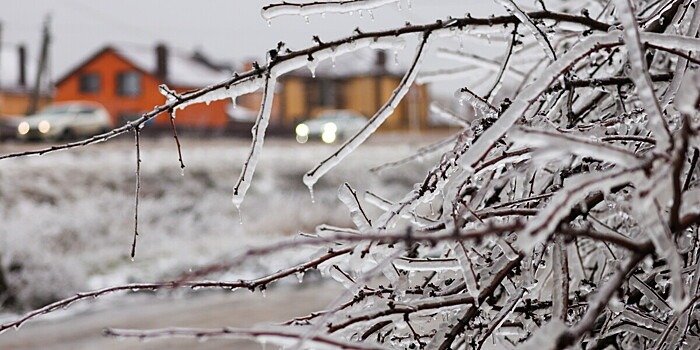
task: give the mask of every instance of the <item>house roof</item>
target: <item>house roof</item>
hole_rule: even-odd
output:
[[[370,76],[383,75],[402,76],[408,68],[404,65],[395,63],[393,53],[388,51],[366,48],[337,56],[334,63],[332,59],[325,60],[319,63],[315,70],[315,76],[321,78],[334,78],[338,79],[359,76]],[[305,67],[290,72],[290,75],[307,77],[311,77],[312,75],[309,69]],[[383,55],[384,64],[378,64],[379,55]]]
[[[232,69],[226,65],[213,63],[200,52],[187,52],[183,50],[168,48],[166,58],[167,72],[166,83],[175,87],[195,88],[216,83],[231,77]],[[130,63],[138,70],[155,76],[157,71],[157,56],[155,47],[140,45],[126,44],[108,46],[94,54],[67,73],[59,80],[59,84],[78,70],[107,51],[112,51]]]

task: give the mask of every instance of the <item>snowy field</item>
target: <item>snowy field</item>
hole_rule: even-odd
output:
[[[322,223],[343,226],[351,225],[347,210],[337,199],[337,188],[346,180],[360,191],[369,189],[389,199],[396,199],[421,178],[430,162],[418,162],[383,171],[380,178],[370,173],[370,168],[408,156],[418,148],[437,140],[437,136],[378,135],[317,184],[313,204],[308,190],[302,182],[302,175],[337,147],[319,144],[299,145],[289,140],[268,139],[251,189],[239,213],[231,202],[231,186],[237,181],[250,141],[239,139],[182,139],[185,171],[181,173],[175,144],[172,138],[147,139],[141,144],[142,165],[138,244],[135,262],[129,258],[134,222],[135,152],[133,141],[128,137],[76,150],[37,157],[3,160],[0,169],[0,253],[10,286],[22,307],[37,307],[74,293],[123,283],[156,281],[173,278],[191,269],[229,257],[247,246],[263,244],[302,232],[309,232]],[[228,277],[249,278],[292,264],[300,258],[292,254],[278,255],[263,261],[252,260]],[[2,154],[40,146],[35,144],[0,144]]]

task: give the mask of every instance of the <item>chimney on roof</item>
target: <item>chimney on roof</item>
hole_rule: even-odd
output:
[[[167,63],[168,59],[168,50],[164,43],[159,43],[156,47],[156,70],[155,75],[162,80],[165,81],[167,80],[168,72],[168,67]]]
[[[27,86],[27,77],[26,64],[27,60],[26,55],[26,47],[21,43],[18,47],[18,65],[19,63],[18,72],[18,83],[19,87],[24,88]]]
[[[378,72],[386,72],[387,56],[386,51],[384,50],[377,50],[376,52],[376,56],[375,65],[377,69]]]

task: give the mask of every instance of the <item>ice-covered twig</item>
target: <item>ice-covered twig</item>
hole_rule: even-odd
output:
[[[623,32],[625,43],[628,48],[628,54],[631,71],[630,77],[634,82],[641,101],[644,105],[648,118],[649,127],[657,140],[656,146],[664,153],[671,145],[671,137],[667,122],[661,110],[658,98],[656,96],[651,78],[650,78],[643,47],[640,37],[636,16],[628,0],[615,0],[616,7],[618,11],[618,16],[623,26]]]
[[[519,25],[515,24],[511,34],[511,39],[506,50],[505,58],[503,59],[499,69],[498,74],[494,80],[491,87],[488,91],[486,95],[484,96],[486,100],[489,100],[494,92],[503,84],[502,80],[505,73],[508,69],[508,65],[513,54],[514,48],[518,42],[518,26]]]
[[[277,17],[288,15],[294,15],[307,16],[316,14],[335,13],[344,13],[356,11],[367,11],[389,4],[395,3],[401,0],[346,0],[342,1],[320,1],[301,3],[292,3],[284,1],[280,3],[276,3],[264,6],[261,11],[261,15],[265,20],[269,21]]]
[[[513,0],[495,0],[516,16],[534,36],[549,58],[553,61],[557,59],[555,51],[551,43],[547,37],[547,35],[523,10],[521,10]]]
[[[609,192],[614,187],[630,183],[638,183],[638,178],[643,176],[643,168],[638,168],[623,169],[599,173],[595,172],[583,174],[570,178],[552,199],[545,209],[540,212],[535,218],[529,221],[525,229],[519,233],[517,244],[522,251],[529,251],[537,244],[544,241],[559,225],[563,219],[567,218],[574,205],[585,198],[590,193],[598,191]]]
[[[442,151],[454,143],[456,138],[460,136],[462,133],[458,133],[458,134],[435,143],[421,148],[417,150],[414,154],[402,159],[371,168],[370,171],[374,173],[380,173],[385,170],[389,168],[398,167],[405,164],[409,163],[413,161],[419,161],[432,154]]]
[[[333,333],[357,323],[379,319],[387,316],[408,314],[421,311],[438,309],[452,307],[467,304],[473,304],[475,299],[469,295],[459,294],[457,295],[444,297],[426,298],[418,302],[405,305],[399,304],[394,304],[390,307],[357,315],[344,321],[344,322],[332,325],[328,327],[328,332]]]
[[[496,225],[474,229],[467,229],[454,232],[411,234],[407,234],[407,230],[385,231],[373,230],[360,235],[353,233],[337,233],[303,240],[297,239],[284,240],[270,245],[249,248],[238,254],[227,262],[210,265],[194,271],[182,277],[182,282],[196,279],[216,273],[229,270],[239,265],[248,258],[255,256],[263,256],[289,249],[307,246],[321,245],[331,243],[346,242],[344,243],[373,242],[377,244],[395,244],[406,242],[437,244],[445,241],[479,239],[494,235],[501,235],[518,230],[524,227],[523,223],[516,221],[502,225]]]
[[[135,338],[141,340],[154,338],[173,337],[183,337],[200,339],[217,338],[251,338],[259,342],[277,344],[281,346],[287,346],[304,337],[304,328],[266,326],[266,327],[253,328],[249,329],[227,327],[216,329],[176,328],[150,330],[146,331],[113,329],[109,328],[102,333],[106,336],[121,338]],[[390,348],[368,341],[358,342],[343,340],[342,338],[334,337],[323,334],[317,334],[306,340],[309,346],[327,348],[325,347],[353,350],[385,350]]]
[[[521,127],[515,129],[509,133],[508,139],[518,145],[544,149],[546,151],[550,151],[574,154],[580,156],[595,158],[614,163],[619,166],[629,168],[639,166],[643,159],[632,152],[612,145],[603,143],[594,138],[578,136],[570,134],[551,132],[539,129]]]
[[[170,112],[170,121],[171,129],[173,133],[173,137],[176,143],[178,154],[178,160],[180,164],[180,168],[184,171],[185,165],[183,160],[181,146],[177,131],[175,124],[175,111],[173,110],[171,111]]]
[[[606,307],[613,295],[627,278],[628,274],[634,269],[641,260],[653,251],[651,243],[647,242],[644,250],[633,253],[624,264],[617,267],[615,272],[606,282],[595,295],[595,299],[590,302],[587,310],[584,316],[576,325],[557,335],[553,334],[549,336],[556,337],[556,349],[564,349],[572,345],[581,337],[593,328],[596,320]]]
[[[73,296],[54,302],[43,307],[29,312],[16,320],[0,325],[0,333],[12,328],[18,328],[28,321],[39,316],[67,308],[76,302],[84,300],[91,300],[104,295],[120,292],[128,292],[155,291],[163,289],[182,288],[188,288],[196,290],[201,289],[220,289],[229,290],[241,288],[249,289],[253,290],[261,286],[265,286],[273,282],[298,273],[302,273],[310,269],[317,268],[322,263],[348,253],[352,252],[352,248],[344,248],[329,252],[319,257],[312,259],[300,264],[257,279],[247,280],[240,280],[228,282],[224,281],[175,281],[148,283],[138,283],[115,286],[88,292],[79,293]]]
[[[401,80],[389,99],[375,114],[368,122],[365,126],[347,141],[336,151],[331,155],[322,161],[314,168],[305,174],[302,181],[311,189],[318,180],[351,153],[360,145],[370,137],[394,111],[403,98],[408,92],[414,81],[420,68],[421,63],[427,48],[430,32],[425,32],[422,37],[411,66]]]
[[[522,79],[526,74],[516,69],[511,69],[503,70],[503,63],[495,60],[486,58],[469,52],[463,52],[444,48],[440,48],[438,51],[438,56],[441,57],[452,59],[465,63],[494,72],[502,72],[507,73],[516,79]]]
[[[667,107],[674,99],[677,92],[680,87],[688,65],[688,59],[681,57],[676,63],[674,71],[674,77],[663,96],[662,107]],[[695,37],[700,29],[700,12],[696,8],[693,12],[692,18],[685,34],[689,37]]]
[[[236,184],[233,188],[233,193],[232,202],[236,207],[240,207],[249,188],[261,153],[267,128],[272,110],[272,103],[274,96],[276,81],[275,77],[268,75],[265,81],[262,101],[259,113],[252,131],[253,136],[252,143],[248,157],[244,165],[239,178]]]
[[[138,230],[139,199],[139,195],[141,186],[140,179],[141,181],[141,167],[140,140],[140,129],[138,125],[134,129],[135,138],[136,158],[136,177],[135,192],[134,199],[135,197],[134,214],[134,231],[133,238],[130,255],[132,259],[134,259],[136,251],[137,236],[139,235]]]
[[[468,87],[464,87],[455,92],[455,96],[462,104],[465,100],[472,105],[475,109],[480,111],[485,114],[496,114],[500,111],[488,102],[485,98],[483,98],[472,91]]]

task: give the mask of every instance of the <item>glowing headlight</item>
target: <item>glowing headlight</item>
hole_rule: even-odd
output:
[[[18,132],[20,135],[24,135],[28,133],[30,129],[30,127],[28,123],[26,122],[21,122],[18,126]]]
[[[38,125],[38,130],[42,133],[48,133],[51,127],[50,123],[48,121],[44,120],[45,121],[41,121]]]
[[[335,132],[332,132],[324,131],[321,136],[321,138],[323,142],[328,144],[332,143],[336,140],[336,136]]]
[[[302,123],[302,124],[297,125],[295,129],[296,135],[301,136],[299,137],[304,137],[308,136],[309,130],[308,126],[307,125]]]
[[[322,141],[329,144],[334,142],[336,139],[337,126],[333,122],[324,124],[323,128],[323,132],[321,136]]]

